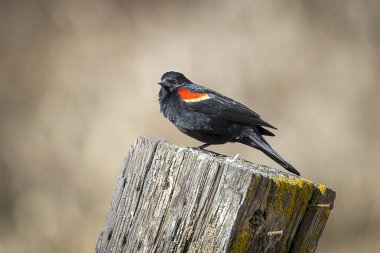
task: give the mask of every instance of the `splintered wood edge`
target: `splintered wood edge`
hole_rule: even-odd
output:
[[[292,174],[268,167],[256,164],[240,159],[234,159],[231,161],[230,157],[207,151],[181,147],[159,139],[148,137],[139,137],[134,144],[129,152],[130,153],[139,146],[144,146],[148,143],[153,146],[151,151],[153,156],[158,145],[169,145],[176,149],[179,149],[194,153],[198,156],[209,159],[222,164],[227,163],[238,169],[245,170],[249,170],[257,176],[271,180],[278,184],[279,190],[285,192],[298,187],[302,189],[305,187],[312,190],[297,191],[306,203],[305,208],[301,214],[300,221],[293,234],[291,241],[285,242],[287,244],[281,247],[290,252],[312,252],[316,249],[318,242],[326,223],[335,198],[335,192],[324,185],[317,186],[308,180]],[[125,172],[124,164],[128,162],[125,160],[119,176],[119,181],[112,199],[109,212],[107,216],[105,227],[99,238],[95,252],[97,252],[98,246],[103,247],[107,245],[106,239],[107,235],[102,234],[107,231],[106,227],[113,227],[114,220],[112,218],[115,214],[115,210],[110,209],[121,199],[122,183],[120,180],[124,180]],[[251,235],[249,231],[240,229],[240,231],[236,231],[235,236],[231,238],[230,247],[230,252],[247,252],[250,246]],[[281,238],[284,232],[280,229],[281,233],[277,231],[267,231],[268,237],[274,237]],[[330,208],[325,208],[328,203]],[[129,154],[126,159],[130,159]],[[104,242],[101,241],[104,236]],[[309,226],[313,226],[311,230]],[[284,214],[290,216],[290,214]]]
[[[331,189],[324,185],[318,185],[316,189],[314,190],[313,195],[308,205],[307,210],[299,227],[296,236],[293,241],[290,252],[295,252],[293,253],[302,252],[313,252],[317,249],[318,242],[322,234],[327,223],[327,221],[333,208],[336,195],[335,191]]]
[[[324,185],[317,185],[306,179],[291,173],[286,172],[272,168],[263,165],[255,164],[237,157],[232,157],[204,150],[200,150],[189,148],[185,148],[189,151],[202,155],[206,155],[219,162],[226,163],[232,163],[240,169],[248,169],[253,170],[255,174],[274,180],[281,185],[288,185],[287,184],[299,186],[300,188],[309,187],[313,187],[311,198],[303,193],[302,198],[308,199],[308,204],[302,218],[292,242],[289,251],[292,252],[313,252],[317,249],[318,242],[322,234],[325,227],[331,211],[334,206],[334,202],[336,195],[335,191]],[[242,245],[248,246],[250,244],[244,240],[249,239],[247,231],[243,231],[237,235],[231,243],[231,249],[235,252],[239,252]],[[145,138],[154,140],[172,145],[178,148],[184,148],[175,144],[170,143],[166,141],[150,137],[138,137],[145,139]],[[269,231],[267,235],[272,236],[273,232]],[[284,188],[285,191],[290,189]],[[284,233],[281,230],[281,235]],[[278,235],[278,232],[273,234]]]
[[[148,142],[156,143],[156,145],[160,144],[164,144],[169,145],[176,149],[183,149],[187,152],[191,152],[212,160],[223,163],[229,163],[239,168],[239,169],[250,170],[255,172],[255,174],[259,174],[265,177],[272,178],[277,178],[284,177],[291,180],[299,178],[297,179],[303,178],[289,172],[283,171],[266,166],[265,165],[257,164],[239,158],[235,155],[234,157],[228,156],[211,151],[179,146],[170,142],[152,137],[142,136],[140,135],[132,146],[133,148],[137,143],[144,142]]]

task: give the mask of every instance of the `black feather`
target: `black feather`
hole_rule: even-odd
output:
[[[301,175],[298,171],[281,157],[269,144],[264,138],[264,136],[275,136],[272,132],[266,129],[265,127],[276,129],[276,128],[264,120],[255,112],[244,105],[210,89],[193,83],[182,74],[177,72],[168,72],[163,75],[160,82],[161,88],[159,95],[159,100],[161,111],[167,119],[168,119],[183,133],[205,143],[203,146],[207,146],[215,144],[223,144],[227,142],[239,142],[257,149],[263,152],[286,169],[294,174]],[[190,94],[190,98],[192,93],[197,93],[201,95],[194,94],[194,98],[186,99],[184,94]],[[209,96],[202,96],[205,92]],[[181,91],[185,88],[188,92]]]
[[[222,95],[210,89],[197,85],[192,84],[185,87],[192,92],[205,92],[212,98],[195,102],[186,103],[186,107],[192,110],[212,116],[215,116],[219,118],[224,119],[232,123],[240,124],[240,125],[256,127],[257,126],[263,126],[275,129],[278,129],[273,126],[260,118],[260,115],[259,115],[244,105],[240,103]]]
[[[275,134],[274,134],[268,130],[260,126],[257,127],[257,128],[260,134],[262,135],[271,136],[275,136]]]

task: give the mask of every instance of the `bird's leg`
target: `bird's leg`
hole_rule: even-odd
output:
[[[211,145],[211,144],[206,143],[199,146],[193,148],[195,149],[199,149],[202,150],[207,147]]]

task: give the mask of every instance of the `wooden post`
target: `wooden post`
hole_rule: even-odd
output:
[[[238,159],[233,162],[226,157],[203,151],[180,147],[158,139],[140,137],[132,147],[124,162],[111,203],[105,225],[100,235],[95,249],[95,253],[108,252],[246,252],[314,252],[327,220],[335,198],[335,192],[323,185],[318,186],[303,178],[273,169]]]

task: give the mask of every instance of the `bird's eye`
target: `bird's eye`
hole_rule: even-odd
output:
[[[175,80],[173,79],[167,79],[167,81],[171,84],[175,84]]]

